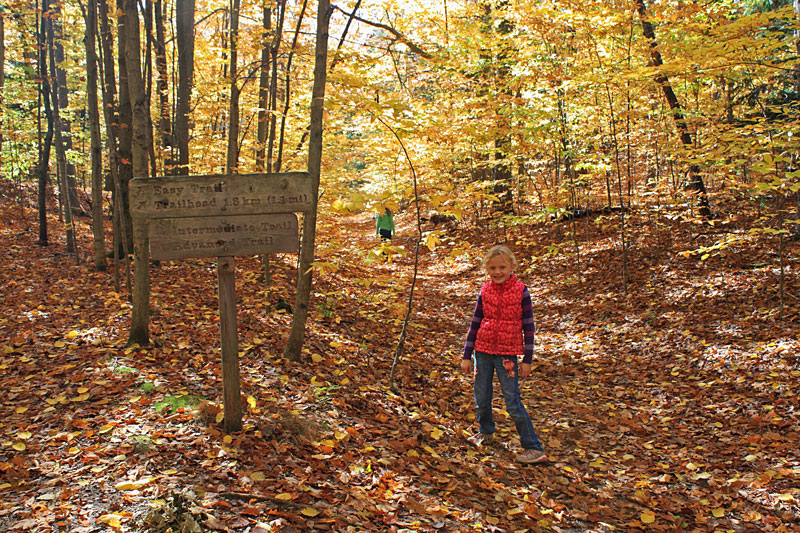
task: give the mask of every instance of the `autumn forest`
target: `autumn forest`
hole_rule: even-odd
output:
[[[22,532],[425,532],[800,531],[800,0],[437,0],[61,0],[0,0],[0,530]],[[497,428],[491,445],[470,442],[478,430],[472,376],[460,366],[478,292],[487,277],[480,260],[497,243],[509,247],[519,263],[514,273],[530,292],[536,329],[532,373],[519,379],[521,396],[549,460],[534,465],[519,462],[520,440],[497,382],[492,406]],[[395,229],[386,239],[375,230],[389,209]]]

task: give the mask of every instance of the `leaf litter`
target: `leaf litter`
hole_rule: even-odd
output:
[[[113,293],[110,273],[92,273],[89,264],[35,245],[34,214],[16,218],[3,209],[0,242],[3,315],[0,319],[0,380],[5,397],[0,412],[0,529],[12,531],[582,531],[710,530],[731,531],[791,531],[800,528],[797,389],[799,343],[796,298],[786,320],[775,320],[773,279],[769,269],[742,268],[760,261],[743,253],[715,265],[675,254],[660,262],[648,262],[643,244],[625,296],[612,235],[584,244],[583,273],[566,257],[545,253],[550,231],[534,225],[514,247],[522,262],[520,276],[531,288],[537,321],[537,352],[532,377],[522,383],[524,399],[552,461],[547,466],[523,467],[512,461],[517,444],[511,421],[496,398],[500,447],[476,451],[465,440],[475,430],[470,381],[458,369],[462,342],[482,276],[475,264],[492,236],[502,241],[502,229],[462,230],[431,249],[423,247],[415,310],[398,374],[398,395],[389,393],[386,381],[406,300],[413,256],[397,253],[388,262],[372,254],[371,221],[363,215],[320,226],[323,262],[337,266],[316,274],[303,362],[294,364],[280,355],[292,318],[285,312],[265,313],[265,299],[293,302],[294,257],[276,256],[269,297],[265,293],[259,263],[253,258],[237,259],[237,288],[244,431],[227,436],[223,431],[215,267],[208,261],[165,262],[153,269],[151,346],[125,347],[130,309],[126,294]],[[398,216],[400,235],[392,245],[413,251],[411,223]],[[79,223],[80,249],[90,250],[88,229]],[[469,250],[471,257],[449,253],[456,248]]]

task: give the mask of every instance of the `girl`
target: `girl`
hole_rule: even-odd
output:
[[[477,446],[492,442],[495,426],[492,410],[493,377],[496,372],[502,388],[507,411],[514,422],[524,451],[515,457],[518,462],[529,464],[547,462],[547,457],[529,416],[521,400],[518,375],[524,379],[530,374],[534,343],[534,326],[531,297],[527,287],[517,279],[513,272],[517,265],[516,259],[511,251],[504,246],[495,246],[488,251],[482,262],[490,280],[482,285],[468,333],[461,365],[463,372],[470,373],[472,369],[473,350],[475,363],[474,378],[474,391],[477,420],[481,431],[468,439]],[[517,357],[523,353],[522,364],[518,367]]]

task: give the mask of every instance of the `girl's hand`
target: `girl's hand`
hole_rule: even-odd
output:
[[[463,372],[469,375],[472,371],[472,363],[471,359],[461,359],[461,367]]]
[[[520,378],[525,378],[530,375],[532,368],[532,364],[525,363],[521,363],[519,369],[519,374]]]

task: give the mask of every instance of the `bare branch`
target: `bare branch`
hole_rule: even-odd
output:
[[[432,59],[433,56],[409,40],[408,38],[392,27],[384,24],[367,20],[357,16],[353,13],[349,13],[337,6],[332,6],[333,8],[338,10],[352,19],[386,31],[394,37],[392,41],[404,44],[414,53],[426,59]]]

